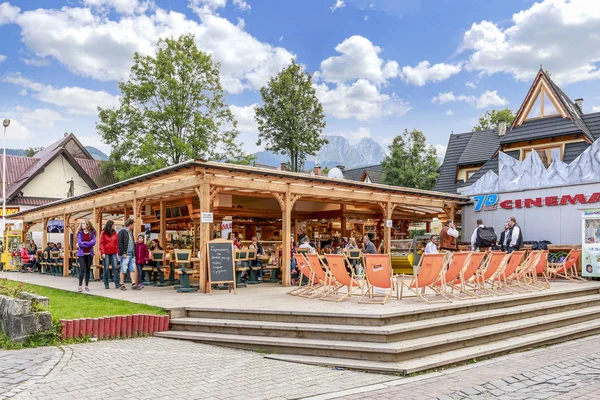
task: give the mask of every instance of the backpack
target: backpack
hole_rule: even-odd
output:
[[[533,244],[531,249],[534,250],[548,250],[547,244],[550,243],[547,241],[539,241]]]
[[[476,239],[475,244],[477,248],[490,247],[496,245],[497,237],[493,228],[494,227],[482,227],[484,228],[479,227],[477,230],[477,235]]]

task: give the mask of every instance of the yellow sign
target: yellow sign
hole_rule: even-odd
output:
[[[20,207],[6,207],[6,216],[8,216],[12,214],[14,214],[20,211]],[[0,217],[4,216],[3,215],[2,213],[2,209],[0,206]]]

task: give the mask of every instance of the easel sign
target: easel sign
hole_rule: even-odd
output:
[[[233,285],[234,294],[237,294],[236,287],[234,249],[233,241],[221,239],[217,239],[207,242],[208,268],[208,293],[212,295],[212,284],[229,284],[229,292],[231,292],[231,288]]]

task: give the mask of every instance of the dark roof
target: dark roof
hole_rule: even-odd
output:
[[[374,165],[345,170],[343,170],[344,178],[355,181],[362,181],[364,175],[367,174],[372,183],[383,184],[383,173],[382,164],[377,164],[379,165]]]
[[[554,116],[556,117],[533,119],[535,120],[527,120],[522,124],[506,134],[500,141],[501,144],[505,144],[530,140],[540,139],[567,135],[572,134],[581,133],[581,129],[576,125],[574,121],[558,116]]]
[[[6,155],[7,180],[6,184],[8,192],[10,190],[10,186],[19,180],[23,175],[31,166],[37,162],[36,158],[27,157],[23,156],[18,156]],[[0,154],[0,161],[1,163],[4,157]],[[2,177],[0,173],[0,186],[2,182]]]
[[[490,159],[475,173],[461,186],[470,186],[473,184],[490,170],[498,174],[498,156]],[[520,155],[520,150],[510,151],[504,153],[516,159],[518,159]]]
[[[449,139],[444,161],[439,170],[440,172],[437,182],[433,190],[450,193],[456,193],[456,191],[459,186],[456,182],[457,166],[458,162],[474,133],[472,132],[465,132],[467,133],[455,134],[451,134]]]
[[[590,130],[594,138],[595,139],[596,139],[600,138],[600,112],[595,112],[597,113],[584,114],[583,118],[586,124]]]
[[[61,199],[54,198],[32,197],[16,197],[11,201],[10,205],[14,205],[35,206],[39,206],[50,203]]]
[[[101,187],[109,185],[116,182],[116,178],[112,174],[106,173],[103,169],[103,161],[93,159],[75,158],[75,160],[93,181],[97,187]]]
[[[473,132],[473,133],[466,147],[463,151],[457,164],[458,165],[468,165],[484,163],[494,155],[500,147],[500,140],[497,130],[488,130],[486,131]]]

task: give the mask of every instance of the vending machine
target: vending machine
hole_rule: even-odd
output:
[[[590,209],[582,211],[582,256],[581,260],[582,264],[582,276],[587,277],[600,277],[600,209]]]

